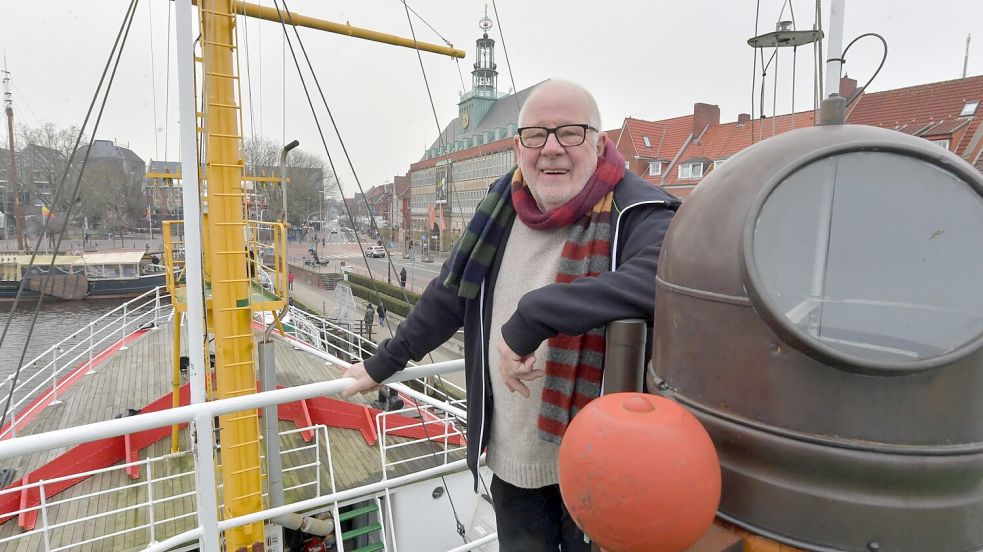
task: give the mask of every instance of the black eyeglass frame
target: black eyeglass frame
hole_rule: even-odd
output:
[[[538,126],[522,127],[518,128],[516,133],[523,147],[534,149],[544,148],[548,140],[551,133],[557,138],[557,143],[563,147],[576,147],[582,145],[586,140],[588,129],[599,133],[599,130],[587,124],[567,124],[551,128]],[[567,127],[577,127],[583,129],[584,133],[581,142],[570,145],[566,145],[561,142],[557,133],[558,130]],[[536,146],[527,146],[522,136],[522,131],[530,129],[538,129],[546,131],[546,135],[542,145]]]

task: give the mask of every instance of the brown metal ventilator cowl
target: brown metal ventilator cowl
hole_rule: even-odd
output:
[[[653,361],[658,387],[691,409],[709,431],[718,450],[724,475],[720,516],[759,534],[810,550],[866,550],[873,541],[882,551],[975,550],[983,548],[983,261],[983,176],[958,156],[923,139],[875,127],[829,124],[781,134],[745,150],[709,174],[682,205],[665,238],[657,282]]]

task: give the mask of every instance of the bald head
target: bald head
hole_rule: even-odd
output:
[[[569,102],[578,107],[582,108],[588,117],[587,123],[597,129],[601,129],[601,119],[597,104],[593,96],[583,87],[571,81],[560,79],[550,79],[534,89],[524,103],[519,114],[518,123],[519,127],[527,126],[527,116],[530,109],[537,105]]]

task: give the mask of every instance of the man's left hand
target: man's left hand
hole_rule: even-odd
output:
[[[545,376],[545,370],[533,370],[536,357],[532,354],[522,357],[516,353],[506,344],[504,340],[500,340],[497,346],[500,356],[499,366],[504,384],[511,392],[519,392],[524,398],[529,398],[530,391],[523,381],[531,381]]]

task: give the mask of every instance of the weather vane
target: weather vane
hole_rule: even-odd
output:
[[[479,21],[479,25],[480,29],[484,31],[487,35],[487,31],[492,28],[493,24],[491,19],[488,16],[487,7],[487,3],[485,6],[485,14],[483,18]]]

